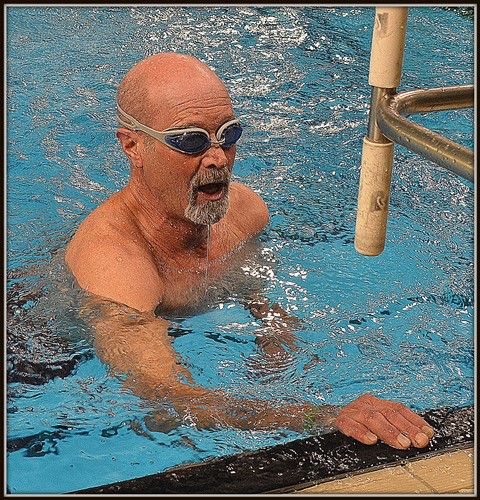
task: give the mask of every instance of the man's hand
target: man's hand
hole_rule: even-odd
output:
[[[400,403],[381,399],[367,393],[361,396],[341,409],[335,420],[335,425],[342,433],[368,445],[375,444],[379,438],[390,446],[399,449],[406,449],[412,445],[418,448],[426,447],[435,432],[425,420]]]
[[[263,325],[255,332],[257,342],[265,354],[270,357],[280,359],[289,354],[286,350],[287,347],[290,351],[297,351],[296,336],[293,331],[302,325],[302,320],[294,316],[289,315],[278,303],[270,304],[268,300],[257,295],[244,304],[250,311],[254,317],[262,321]]]

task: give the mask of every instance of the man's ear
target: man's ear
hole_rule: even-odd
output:
[[[138,135],[133,131],[126,128],[119,128],[116,133],[116,135],[121,145],[123,150],[127,156],[130,160],[133,166],[142,167],[142,159],[139,153],[138,142]]]

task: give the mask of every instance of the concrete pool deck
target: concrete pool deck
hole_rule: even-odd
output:
[[[475,494],[474,461],[474,447],[467,448],[445,453],[432,457],[408,462],[404,464],[362,473],[348,477],[335,479],[293,492],[300,495],[355,494],[448,494],[471,495]]]
[[[450,477],[457,482],[451,487],[466,495],[473,487],[473,455],[472,450],[474,439],[474,407],[467,407],[458,409],[442,408],[425,412],[422,416],[436,429],[436,434],[427,447],[420,449],[396,450],[382,443],[371,446],[366,446],[337,432],[314,436],[250,452],[210,459],[198,463],[179,466],[160,473],[99,486],[75,492],[81,494],[257,494],[264,493],[287,494],[331,494],[353,493],[352,488],[359,488],[358,493],[364,493],[375,484],[376,492],[386,494],[386,486],[394,488],[394,480],[408,493],[420,492],[436,494],[441,489],[450,488]],[[461,460],[460,467],[454,465]]]

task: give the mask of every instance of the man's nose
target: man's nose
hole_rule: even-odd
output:
[[[226,168],[228,161],[224,149],[220,145],[216,144],[212,144],[205,153],[202,159],[202,166],[206,168]]]

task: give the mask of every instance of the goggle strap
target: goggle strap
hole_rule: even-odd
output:
[[[175,129],[160,131],[153,129],[139,122],[133,117],[121,109],[117,103],[117,110],[126,118],[131,122],[130,124],[121,119],[117,113],[117,118],[120,123],[128,128],[132,130],[140,130],[160,140],[163,140],[165,136],[177,134],[177,135],[181,135],[185,133],[193,132],[197,132],[205,134],[208,138],[208,132],[203,129],[194,127],[183,129]]]
[[[145,125],[139,122],[132,116],[127,113],[117,104],[117,108],[118,112],[122,114],[126,118],[131,122],[129,123],[126,122],[117,115],[117,120],[118,118],[119,123],[125,126],[131,130],[140,130],[158,139],[163,140],[164,136],[169,134],[168,133],[160,132]]]

